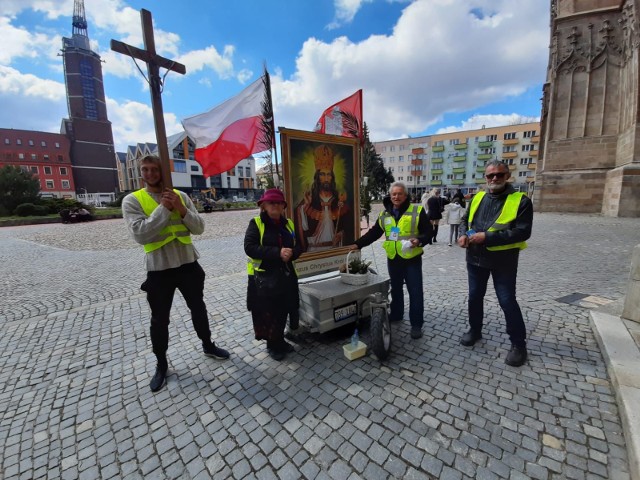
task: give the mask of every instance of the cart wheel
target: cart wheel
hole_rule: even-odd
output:
[[[388,356],[390,352],[391,342],[391,329],[386,309],[381,307],[374,307],[371,313],[370,329],[371,339],[371,346],[373,353],[377,356],[379,360],[385,360]]]

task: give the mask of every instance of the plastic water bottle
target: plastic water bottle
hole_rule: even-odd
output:
[[[356,328],[351,338],[351,344],[353,349],[355,349],[358,347],[359,341],[358,329]]]

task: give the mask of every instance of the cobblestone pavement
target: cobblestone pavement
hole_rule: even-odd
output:
[[[144,278],[141,249],[129,239],[121,219],[74,225],[55,225],[0,228],[1,296],[0,301],[0,466],[0,478],[104,478],[272,478],[377,479],[381,478],[500,479],[629,479],[628,462],[619,414],[602,355],[589,325],[588,309],[556,300],[576,292],[616,300],[625,294],[632,247],[640,241],[640,220],[578,215],[536,214],[530,248],[522,253],[518,292],[529,333],[530,361],[519,370],[503,364],[508,342],[501,313],[491,288],[487,295],[484,340],[470,350],[457,344],[466,327],[466,275],[463,249],[447,246],[448,226],[441,227],[439,244],[427,248],[424,261],[426,318],[424,338],[411,341],[407,321],[393,325],[393,353],[383,365],[372,354],[349,363],[341,353],[350,330],[307,335],[283,363],[267,357],[263,343],[253,340],[250,316],[245,308],[246,277],[241,239],[255,210],[206,214],[207,233],[195,241],[207,276],[205,291],[215,341],[232,352],[231,360],[222,363],[203,357],[183,300],[178,294],[173,307],[169,354],[170,374],[167,387],[154,396],[147,386],[155,365],[148,338],[148,307],[139,287]],[[379,242],[363,252],[386,275],[385,259]]]

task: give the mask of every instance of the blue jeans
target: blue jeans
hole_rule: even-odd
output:
[[[404,313],[404,301],[403,284],[406,284],[409,295],[409,318],[412,329],[421,329],[424,322],[424,306],[423,289],[422,266],[422,256],[417,259],[407,260],[387,260],[391,289],[390,321],[398,321],[402,320]]]
[[[484,311],[483,305],[489,277],[491,275],[499,304],[505,315],[507,332],[513,345],[524,347],[526,343],[526,330],[522,314],[516,298],[517,264],[511,268],[491,269],[480,267],[467,263],[469,290],[468,306],[470,327],[473,331],[480,332],[482,328]]]

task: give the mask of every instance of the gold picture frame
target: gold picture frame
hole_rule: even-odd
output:
[[[332,257],[338,257],[332,262],[316,262],[317,268],[312,268],[316,274],[335,268],[335,260],[343,261],[349,246],[360,237],[360,200],[359,196],[360,162],[358,140],[354,138],[288,129],[279,128],[284,176],[284,192],[287,203],[287,216],[294,221],[297,240],[303,245],[303,253],[296,264]]]

